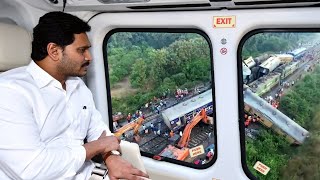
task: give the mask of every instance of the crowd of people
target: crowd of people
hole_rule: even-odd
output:
[[[259,122],[261,118],[261,117],[255,114],[253,115],[251,115],[247,113],[246,112],[244,116],[245,122],[245,127],[247,127],[252,123]]]

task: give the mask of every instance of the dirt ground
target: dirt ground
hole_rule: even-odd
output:
[[[137,89],[132,88],[130,82],[129,77],[127,77],[125,78],[121,81],[115,84],[113,88],[111,88],[111,96],[114,97],[119,98],[128,96],[134,94],[139,90]]]

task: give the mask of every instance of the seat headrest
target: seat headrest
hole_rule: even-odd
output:
[[[14,68],[26,65],[30,62],[31,58],[30,59],[31,49],[31,36],[28,31],[16,25],[1,23],[0,24],[0,72],[8,70]]]

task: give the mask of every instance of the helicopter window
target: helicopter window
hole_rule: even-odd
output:
[[[244,98],[240,109],[241,129],[244,139],[243,143],[245,150],[245,159],[242,160],[246,165],[250,173],[259,179],[317,179],[319,176],[317,168],[320,163],[316,146],[319,142],[318,133],[320,129],[320,118],[319,114],[320,102],[320,90],[319,47],[320,33],[297,30],[288,31],[288,30],[260,30],[248,34],[244,37],[240,44],[242,64],[239,64],[239,69],[250,61],[250,71],[247,69],[241,73],[242,81],[240,89],[244,88],[239,96]]]
[[[214,91],[212,82],[213,76],[212,49],[207,37],[204,33],[194,30],[176,30],[172,31],[164,30],[152,30],[148,31],[139,29],[134,30],[118,29],[108,33],[104,41],[105,66],[107,70],[106,75],[108,79],[108,97],[112,97],[109,102],[109,111],[113,132],[125,140],[139,144],[142,155],[167,161],[201,169],[211,166],[216,158],[216,144]]]

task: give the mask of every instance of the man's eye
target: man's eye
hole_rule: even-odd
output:
[[[85,51],[85,49],[80,49],[79,51],[82,55]]]

